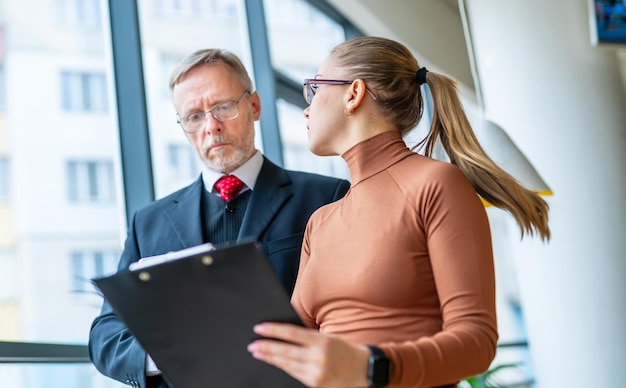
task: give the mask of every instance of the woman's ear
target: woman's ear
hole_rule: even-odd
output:
[[[350,114],[354,113],[358,108],[360,106],[367,91],[365,83],[362,79],[356,79],[350,85],[346,94],[345,111]]]

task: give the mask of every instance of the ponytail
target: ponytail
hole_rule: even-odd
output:
[[[414,128],[422,117],[423,101],[419,86],[428,83],[434,102],[434,114],[429,134],[415,148],[424,147],[426,156],[432,157],[436,142],[440,141],[450,159],[467,177],[476,191],[485,201],[512,214],[521,229],[522,238],[526,232],[531,235],[538,233],[544,241],[550,239],[550,230],[548,226],[548,205],[538,194],[521,186],[514,178],[499,167],[486,155],[476,138],[459,100],[455,81],[441,74],[430,72],[419,64],[407,47],[395,41],[380,37],[358,37],[343,42],[330,51],[334,65],[340,68],[349,79],[362,79],[377,94],[376,107],[381,115],[391,122],[403,136]]]
[[[531,235],[538,234],[544,241],[550,239],[550,230],[548,224],[548,204],[536,193],[523,187],[509,174],[496,165],[483,150],[475,136],[458,97],[455,81],[445,75],[429,72],[424,76],[432,95],[434,105],[432,122],[428,135],[414,147],[423,149],[426,156],[432,156],[437,139],[440,141],[452,164],[456,165],[467,177],[478,194],[486,201],[492,205],[507,211],[514,217],[520,228],[522,237],[527,233]]]

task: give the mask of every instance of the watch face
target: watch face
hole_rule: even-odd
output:
[[[382,359],[378,359],[374,361],[372,370],[371,379],[372,385],[376,387],[383,387],[389,383],[389,371],[390,361],[386,358]]]
[[[380,388],[385,386],[389,383],[390,377],[390,370],[391,362],[382,350],[376,347],[370,346],[370,349],[372,353],[369,360],[368,381],[371,388]]]

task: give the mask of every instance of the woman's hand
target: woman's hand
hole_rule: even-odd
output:
[[[308,386],[321,387],[367,387],[367,369],[370,352],[366,346],[352,344],[335,337],[323,334],[313,329],[309,329],[290,324],[272,323],[262,323],[254,327],[254,332],[266,338],[256,340],[248,346],[248,350],[254,357],[277,367]]]

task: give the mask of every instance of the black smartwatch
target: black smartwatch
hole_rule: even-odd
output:
[[[391,377],[391,361],[381,349],[377,346],[367,345],[371,353],[369,360],[368,371],[368,388],[381,388],[385,387],[389,384]]]

